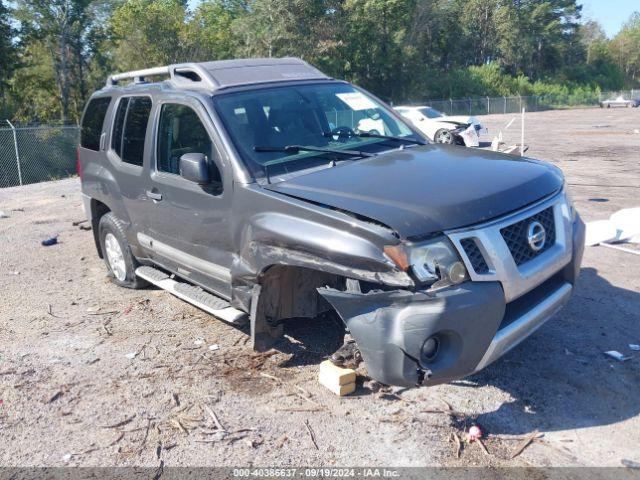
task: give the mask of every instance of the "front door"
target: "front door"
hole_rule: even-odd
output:
[[[230,297],[230,269],[232,261],[232,246],[229,224],[231,189],[230,175],[225,175],[219,152],[214,143],[210,120],[204,107],[196,100],[187,99],[176,102],[161,101],[155,107],[155,133],[146,194],[148,198],[145,226],[138,239],[140,243],[157,263],[225,297]],[[199,185],[180,176],[180,157],[187,153],[201,153],[206,155],[211,182],[206,185]]]

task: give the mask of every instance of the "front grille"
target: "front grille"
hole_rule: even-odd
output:
[[[501,229],[500,231],[511,253],[516,264],[521,265],[533,259],[548,249],[555,244],[555,227],[553,207],[550,207],[528,218]],[[544,227],[546,235],[546,239],[542,248],[537,251],[533,250],[529,245],[527,237],[528,228],[532,221],[537,221]]]
[[[460,243],[464,250],[474,270],[478,274],[484,274],[489,272],[489,268],[484,257],[481,252],[475,241],[471,238],[461,239]]]

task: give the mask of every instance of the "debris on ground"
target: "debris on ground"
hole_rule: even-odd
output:
[[[44,246],[50,246],[54,245],[58,243],[58,234],[54,234],[41,241],[41,245]]]
[[[640,250],[636,250],[620,246],[620,244],[640,244],[640,207],[636,208],[629,208],[620,210],[614,213],[606,220],[600,220],[586,223],[586,246],[602,246],[633,254],[640,255]]]
[[[608,351],[604,352],[604,354],[621,362],[626,361],[632,358],[631,356],[626,356],[619,352],[614,350],[610,351]]]
[[[316,450],[319,450],[319,448],[316,440],[314,431],[313,430],[310,425],[308,420],[304,420],[306,421],[304,423],[311,440]]]
[[[211,351],[216,351],[220,349],[220,346],[217,344],[211,344],[213,345],[209,345],[208,350]]]
[[[483,433],[481,429],[478,425],[472,425],[469,429],[469,430],[466,437],[467,441],[467,442],[472,443],[476,441],[481,439],[483,435]]]
[[[452,432],[452,437],[455,443],[455,452],[456,458],[460,458],[461,451],[462,447],[462,443],[460,438],[458,434],[456,432]]]
[[[622,465],[628,468],[636,469],[640,469],[640,462],[635,461],[626,459],[622,459],[621,462]]]
[[[1,211],[0,212],[0,219],[10,218],[5,212]]]
[[[325,387],[335,394],[341,396],[347,395],[354,392],[356,389],[356,372],[352,369],[339,367],[329,360],[325,360],[320,365],[318,378],[321,385]]]
[[[640,351],[640,345],[636,344],[629,344],[629,349],[633,351]]]
[[[536,430],[530,434],[525,437],[520,444],[516,446],[510,457],[511,460],[516,457],[522,453],[532,442],[540,436],[539,432]]]
[[[330,360],[335,366],[352,369],[356,369],[362,361],[362,357],[358,347],[354,339],[347,335],[343,345],[335,352],[331,355]]]

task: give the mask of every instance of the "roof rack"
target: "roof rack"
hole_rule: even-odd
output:
[[[108,76],[106,86],[115,86],[120,80],[133,79],[134,84],[146,83],[146,77],[155,76],[169,76],[173,83],[182,86],[211,89],[214,89],[219,85],[204,68],[197,64],[191,63],[179,64],[139,70],[121,73]]]
[[[126,79],[132,79],[134,84],[146,83],[146,77],[159,76],[169,77],[168,81],[176,87],[188,89],[203,89],[209,91],[244,85],[290,81],[313,80],[322,80],[330,78],[308,63],[298,58],[257,58],[253,59],[244,59],[222,60],[198,63],[183,63],[110,75],[107,79],[106,86],[111,87]]]

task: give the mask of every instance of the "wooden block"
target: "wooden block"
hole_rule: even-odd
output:
[[[335,394],[339,396],[344,396],[348,395],[352,393],[356,390],[356,384],[355,382],[348,384],[340,386],[335,384],[329,384],[325,383],[320,379],[320,383]]]
[[[335,365],[329,360],[325,360],[320,365],[320,379],[324,378],[334,384],[341,386],[355,382],[356,378],[356,374],[354,370],[346,368],[339,367]]]
[[[354,392],[356,388],[356,375],[355,370],[338,367],[334,365],[328,360],[320,363],[319,382],[328,389],[337,395],[342,396],[347,395]]]

